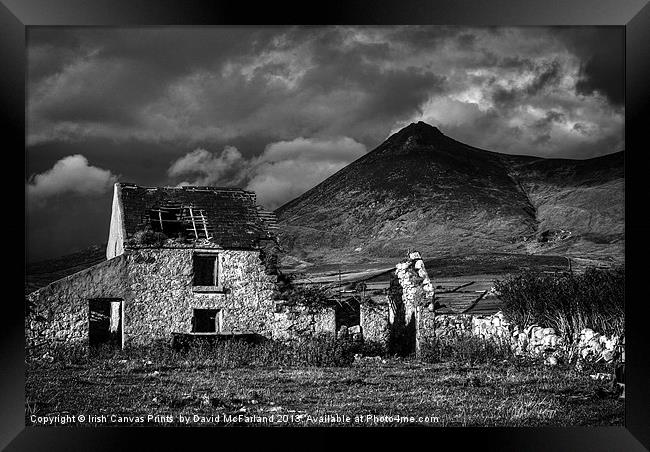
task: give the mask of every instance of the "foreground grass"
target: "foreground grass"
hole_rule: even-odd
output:
[[[606,384],[592,380],[588,374],[571,369],[513,362],[458,365],[447,363],[429,364],[413,361],[371,359],[348,367],[250,367],[224,368],[208,361],[204,364],[180,360],[174,365],[142,359],[123,359],[111,358],[76,364],[28,364],[26,380],[26,423],[31,426],[35,417],[61,414],[107,416],[102,425],[180,425],[180,414],[190,419],[190,425],[220,425],[231,416],[234,422],[246,425],[405,425],[392,420],[365,416],[414,416],[405,423],[435,426],[524,426],[623,425],[624,401],[604,391]],[[318,416],[348,415],[350,420],[334,424],[324,417],[318,423]],[[172,417],[147,419],[147,415]],[[82,425],[94,425],[87,420]]]

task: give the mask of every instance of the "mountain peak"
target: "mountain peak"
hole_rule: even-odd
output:
[[[417,142],[419,144],[434,144],[441,138],[445,136],[438,128],[426,123],[422,121],[418,121],[417,123],[412,123],[402,129],[393,135],[397,139],[401,141]]]
[[[377,153],[382,154],[387,152],[394,153],[400,153],[409,152],[415,148],[426,147],[438,148],[448,141],[447,137],[436,127],[421,121],[411,123],[389,137],[380,147],[376,149]]]
[[[624,240],[623,215],[620,201],[623,196],[623,157],[580,161],[510,156],[473,147],[456,140],[425,122],[416,122],[395,133],[374,149],[348,165],[302,195],[277,209],[280,240],[289,256],[288,265],[331,264],[388,265],[411,248],[429,256],[458,255],[493,252],[544,253],[571,253],[575,256],[596,251],[618,256]],[[571,238],[556,238],[553,231],[571,231]],[[566,196],[571,196],[572,204],[566,205]],[[585,191],[585,183],[594,188]],[[592,222],[593,214],[600,219]]]
[[[411,128],[411,129],[424,131],[425,130],[437,131],[437,132],[441,133],[439,129],[436,127],[422,121],[417,121],[419,122],[408,124],[410,125],[403,128],[406,129]]]

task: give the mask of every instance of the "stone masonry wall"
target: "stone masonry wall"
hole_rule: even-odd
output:
[[[471,315],[467,314],[445,315],[438,315],[435,319],[435,335],[443,337],[470,335],[486,340],[496,340],[508,343],[516,354],[520,355],[539,356],[546,357],[550,364],[556,363],[558,358],[572,359],[576,356],[583,360],[595,361],[602,360],[607,362],[618,361],[624,361],[624,339],[615,335],[611,336],[600,334],[590,329],[584,329],[573,338],[565,338],[561,336],[552,328],[547,328],[537,325],[531,325],[523,328],[507,321],[501,311],[491,315]]]
[[[128,256],[130,288],[134,295],[125,310],[125,342],[131,345],[147,343],[154,339],[169,339],[172,332],[191,332],[193,309],[222,309],[222,332],[253,332],[271,337],[274,311],[275,276],[266,273],[258,251],[226,250],[219,251],[221,262],[221,273],[218,278],[224,290],[220,292],[199,293],[194,291],[192,283],[193,276],[192,249],[140,249],[131,251]]]
[[[127,268],[125,256],[119,256],[59,280],[28,295],[27,300],[31,310],[26,317],[25,330],[27,353],[39,354],[58,344],[88,343],[88,299],[102,297],[127,299],[129,295],[126,282]]]
[[[389,310],[389,305],[387,300],[368,300],[360,304],[360,324],[363,337],[365,342],[371,342],[383,344],[387,344],[390,337],[390,331],[388,322]]]
[[[194,309],[221,309],[221,333],[252,332],[274,339],[286,339],[309,335],[335,332],[335,314],[333,308],[324,308],[317,311],[298,306],[290,307],[275,299],[277,294],[276,276],[268,272],[257,250],[218,250],[221,261],[219,281],[222,290],[218,292],[197,292],[193,286],[193,249],[132,249],[119,256],[53,283],[27,296],[27,302],[34,307],[26,319],[27,350],[39,346],[39,353],[57,344],[88,343],[88,298],[119,298],[123,300],[123,345],[146,345],[157,339],[170,340],[172,332],[191,332]]]
[[[432,324],[435,314],[433,310],[435,301],[435,290],[426,271],[423,260],[418,252],[411,252],[407,260],[396,265],[395,275],[401,288],[401,302],[404,308],[404,317],[407,324],[413,318],[416,324],[415,331],[415,353],[419,353],[421,342],[427,339],[433,333]]]
[[[274,320],[272,324],[271,337],[277,340],[287,340],[324,334],[334,334],[336,325],[335,318],[335,309],[332,307],[323,307],[316,311],[304,306],[287,306],[277,302],[274,314]]]

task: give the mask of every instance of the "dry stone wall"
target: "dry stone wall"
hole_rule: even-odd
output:
[[[405,315],[409,317],[416,312],[418,306],[426,306],[434,302],[435,291],[427,273],[422,258],[418,252],[409,253],[409,259],[396,265],[395,273],[402,290],[401,300],[405,307]]]
[[[449,337],[465,335],[471,335],[486,340],[502,341],[508,343],[517,355],[523,355],[545,357],[550,364],[556,363],[558,358],[565,358],[571,360],[576,356],[583,360],[594,361],[603,360],[607,362],[624,361],[624,338],[615,335],[609,336],[595,332],[591,329],[584,329],[573,338],[566,339],[560,335],[552,328],[547,328],[537,325],[532,325],[522,328],[507,321],[503,313],[500,311],[492,315],[471,315],[467,314],[439,315],[435,317],[435,334],[440,337]]]
[[[395,276],[399,290],[392,290],[393,303],[389,303],[388,327],[395,327],[397,315],[403,315],[406,322],[415,317],[416,326],[416,354],[422,344],[436,337],[470,335],[486,340],[495,340],[508,343],[516,354],[546,357],[551,365],[560,357],[571,359],[577,354],[581,360],[602,360],[610,362],[624,359],[624,338],[600,334],[590,329],[584,329],[573,338],[564,338],[553,329],[537,325],[522,327],[509,323],[501,311],[491,315],[451,314],[435,314],[435,292],[419,253],[412,252],[408,259],[396,265]],[[376,318],[371,328],[364,328],[364,336],[379,330],[380,318]],[[397,309],[401,303],[403,310]]]

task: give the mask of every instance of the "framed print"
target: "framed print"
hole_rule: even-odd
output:
[[[10,296],[5,304],[18,311],[6,316],[3,445],[11,449],[111,449],[141,434],[183,445],[187,435],[242,437],[244,426],[258,433],[305,430],[321,433],[419,427],[416,433],[451,440],[459,436],[500,449],[641,450],[649,444],[643,302],[645,157],[643,143],[647,104],[649,8],[644,2],[597,1],[548,6],[538,2],[352,2],[342,7],[322,4],[304,12],[277,4],[253,8],[228,2],[2,2],[2,46],[6,68],[2,91],[7,155],[24,150],[24,309]]]

